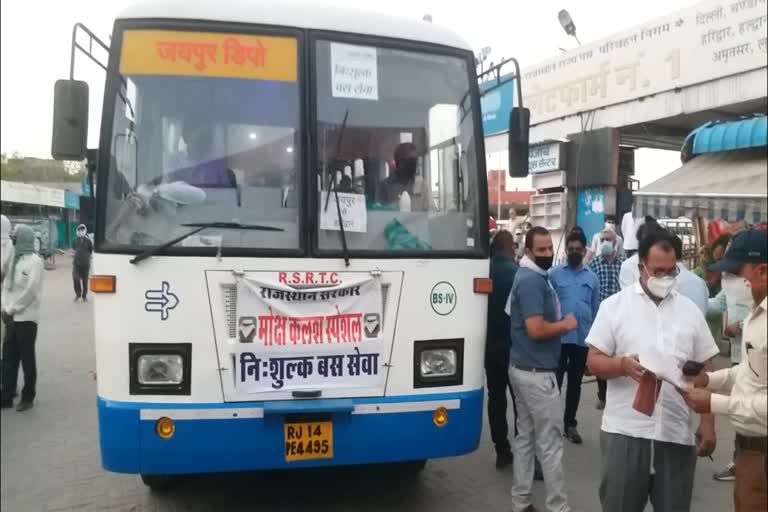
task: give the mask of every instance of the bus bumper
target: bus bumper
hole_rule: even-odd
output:
[[[106,470],[123,473],[160,474],[202,473],[396,462],[462,455],[476,450],[481,435],[483,412],[483,392],[481,388],[466,392],[358,399],[212,404],[117,402],[98,397],[98,411],[102,465]],[[302,421],[333,421],[333,458],[286,462],[284,425],[287,418],[297,414],[303,415]],[[155,431],[157,419],[162,416],[172,418],[176,430],[170,439],[161,439]],[[433,421],[433,413],[438,406],[448,409],[447,423],[439,428]]]

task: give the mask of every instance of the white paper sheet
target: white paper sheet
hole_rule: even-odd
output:
[[[655,374],[658,378],[667,382],[678,388],[685,388],[689,387],[687,380],[683,376],[681,368],[678,367],[676,359],[671,355],[660,352],[656,347],[650,346],[643,350],[639,355],[640,364],[649,371]]]

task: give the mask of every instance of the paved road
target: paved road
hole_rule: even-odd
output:
[[[287,511],[296,510],[339,511],[509,511],[508,489],[511,483],[511,470],[497,471],[486,427],[479,451],[464,457],[432,461],[416,480],[405,481],[391,468],[349,468],[302,471],[216,475],[193,477],[180,488],[166,495],[151,494],[136,476],[107,473],[100,467],[95,403],[94,360],[90,306],[73,302],[67,261],[61,257],[58,270],[46,273],[45,294],[38,344],[38,398],[36,408],[23,414],[4,409],[1,420],[0,508],[5,512],[70,511]],[[566,445],[567,488],[574,511],[598,512],[597,491],[599,468],[599,414],[594,408],[595,383],[585,384],[579,426],[586,442],[580,446]],[[722,512],[731,509],[732,484],[713,482],[711,472],[722,467],[732,450],[732,432],[726,421],[717,422],[721,440],[713,461],[699,459],[693,509],[697,512]],[[536,502],[542,507],[543,484],[536,483]]]

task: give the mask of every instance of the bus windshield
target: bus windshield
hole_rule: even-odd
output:
[[[348,251],[480,252],[477,144],[470,89],[472,74],[466,58],[386,47],[363,46],[320,40],[315,42],[313,81],[302,77],[297,38],[284,37],[128,30],[123,33],[119,77],[115,78],[112,121],[107,172],[98,185],[105,187],[102,250],[118,249],[140,251],[159,246],[190,231],[189,224],[230,223],[230,228],[214,227],[179,241],[178,246],[301,251],[306,225],[316,226],[314,252],[329,253],[341,251],[340,218],[344,226]],[[303,126],[310,126],[301,107],[303,90],[313,84],[310,103],[314,109],[311,149],[302,147]],[[318,191],[313,209],[305,208],[308,186]],[[277,228],[269,231],[238,229],[236,225],[257,225]],[[279,68],[265,60],[279,52],[282,58]],[[205,60],[208,51],[219,60]]]
[[[345,223],[349,250],[390,251],[408,249],[436,251],[476,251],[480,246],[476,233],[478,222],[478,175],[475,128],[469,92],[470,76],[466,59],[391,48],[353,45],[318,40],[316,50],[316,100],[320,189],[325,190],[335,183],[347,196],[339,199],[353,215]],[[336,212],[327,208],[324,195],[320,200],[319,250],[338,250],[341,243],[333,223]]]

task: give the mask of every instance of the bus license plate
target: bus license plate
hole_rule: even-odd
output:
[[[310,422],[308,423],[286,423],[284,427],[285,449],[285,458],[287,462],[314,459],[326,459],[333,458],[333,422]]]

